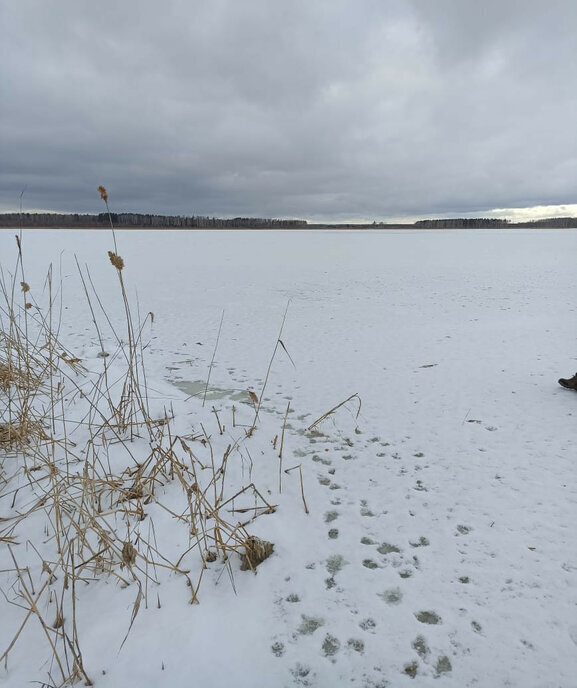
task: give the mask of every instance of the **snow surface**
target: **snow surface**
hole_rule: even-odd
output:
[[[234,457],[238,488],[252,481],[279,509],[254,521],[249,532],[275,543],[274,553],[252,573],[233,561],[234,587],[221,560],[209,565],[195,606],[181,575],[164,572],[119,652],[130,621],[136,591],[105,577],[77,589],[79,638],[87,673],[97,687],[205,686],[242,688],[355,686],[369,688],[406,686],[576,688],[577,679],[577,394],[557,386],[557,379],[577,372],[577,230],[370,231],[133,231],[116,233],[128,288],[142,313],[155,312],[146,355],[148,385],[157,408],[173,403],[178,433],[197,431],[201,422],[224,445],[240,430],[229,425],[233,403],[246,415],[251,407],[237,400],[249,389],[259,395],[288,302],[282,342],[273,362],[259,428]],[[24,232],[25,273],[32,289],[40,293],[49,261],[61,272],[64,309],[60,337],[89,369],[99,370],[98,343],[73,259],[88,264],[96,289],[114,323],[123,317],[116,278],[106,253],[113,246],[109,232],[40,230]],[[54,668],[45,635],[36,620],[28,624],[0,671],[0,685],[18,687],[44,681]],[[18,597],[7,546],[0,543],[0,654],[8,647],[26,612],[8,602]],[[26,542],[43,543],[43,524],[34,518],[15,529],[20,545],[12,548],[41,583],[46,579]],[[188,547],[171,518],[153,508],[141,527],[154,518],[157,541],[181,553]],[[297,470],[285,475],[279,495],[279,459],[271,441],[281,430],[288,400],[291,410],[284,440],[283,468],[301,464],[308,516],[304,510]],[[211,400],[203,409],[199,397],[187,398],[206,380],[223,309],[224,320],[210,380]],[[15,265],[14,231],[0,232],[0,258],[5,273]],[[313,433],[306,430],[313,421],[354,393],[363,401],[358,418],[356,397],[332,414]],[[15,517],[19,502],[0,494],[0,518]],[[213,404],[227,424],[224,438],[216,436]],[[165,486],[164,504],[170,504],[171,485]]]

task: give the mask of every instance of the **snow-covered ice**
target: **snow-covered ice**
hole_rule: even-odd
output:
[[[255,688],[355,686],[365,688],[411,686],[577,688],[577,393],[558,387],[556,380],[577,372],[577,230],[510,230],[448,231],[117,231],[129,296],[143,314],[154,312],[154,322],[147,330],[146,367],[151,403],[175,408],[177,433],[196,432],[203,423],[223,446],[238,438],[229,422],[233,405],[246,415],[250,408],[242,400],[248,389],[260,394],[287,304],[286,320],[265,391],[260,423],[235,469],[241,487],[252,482],[278,510],[255,520],[248,530],[275,544],[274,553],[252,573],[233,560],[233,581],[221,560],[209,565],[195,606],[182,576],[167,572],[136,617],[125,644],[119,649],[130,624],[135,591],[103,576],[76,589],[79,640],[86,670],[95,686]],[[100,369],[99,347],[74,260],[89,267],[95,288],[114,324],[123,318],[117,282],[107,254],[113,243],[108,231],[24,231],[24,263],[31,290],[41,293],[49,261],[62,282],[63,310],[60,338],[90,371]],[[36,619],[27,624],[0,671],[0,685],[15,687],[46,681],[55,670],[46,636]],[[27,613],[20,606],[8,545],[0,542],[0,654],[6,650]],[[13,551],[42,585],[47,578],[28,543],[43,544],[43,522],[21,520]],[[156,540],[174,551],[187,549],[172,518],[152,505],[147,521],[154,521]],[[0,483],[0,519],[12,519],[29,499],[23,477],[19,499]],[[279,494],[279,458],[271,440],[281,433],[288,401],[290,406],[284,439],[283,469],[301,465],[308,515],[304,509],[298,470],[283,474]],[[16,252],[13,231],[0,232],[0,258],[5,274],[13,269]],[[224,316],[204,409],[198,393],[206,382],[223,310]],[[358,394],[309,432],[311,423],[354,393]],[[224,437],[216,437],[213,405],[227,425]],[[170,504],[171,486],[166,484],[163,504]]]

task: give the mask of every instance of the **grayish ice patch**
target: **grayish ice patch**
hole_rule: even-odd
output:
[[[210,401],[214,401],[222,399],[226,399],[252,404],[247,390],[228,389],[209,386],[206,392],[206,400]],[[190,396],[204,398],[206,386],[206,381],[198,380],[194,381],[180,380],[172,380],[171,383],[181,391]]]

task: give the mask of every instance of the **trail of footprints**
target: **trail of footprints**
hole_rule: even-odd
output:
[[[333,458],[349,463],[370,452],[378,458],[389,457],[393,463],[401,460],[400,454],[387,449],[390,445],[376,437],[362,443],[359,453],[354,451],[355,443],[346,437],[338,446],[321,446],[331,441],[320,433],[314,433],[309,439],[312,445],[322,445],[311,452],[313,465],[317,466],[319,484],[333,492],[328,501],[330,506],[322,516],[327,535],[326,557],[318,561],[308,563],[305,568],[314,573],[311,584],[316,586],[313,596],[321,608],[338,606],[348,608],[350,615],[340,615],[331,629],[330,615],[308,614],[298,592],[292,591],[279,598],[278,604],[287,612],[284,616],[292,621],[292,630],[272,641],[271,651],[277,658],[290,656],[295,659],[290,668],[291,683],[295,685],[315,687],[320,659],[336,664],[342,659],[350,664],[356,658],[363,658],[369,642],[379,637],[379,624],[384,625],[377,612],[379,603],[390,609],[398,607],[397,614],[403,613],[404,585],[422,571],[418,553],[431,544],[425,535],[404,543],[397,543],[375,536],[374,517],[387,512],[376,509],[365,498],[356,503],[347,495],[346,480],[339,484]],[[418,609],[408,611],[424,628],[406,645],[406,660],[399,672],[410,679],[423,674],[439,678],[453,671],[449,647],[446,652],[432,651],[427,638],[427,627],[442,625],[442,617],[434,609]],[[349,521],[356,508],[361,520],[360,546],[353,551],[361,553],[360,561],[348,561],[351,557],[333,551],[339,540],[340,522]],[[384,688],[391,685],[383,667],[373,666],[370,673],[366,673],[361,662],[361,672],[351,672],[349,680],[362,688]],[[374,604],[364,612],[356,607],[355,588],[358,584],[373,588]],[[377,577],[380,569],[394,570],[399,578],[397,584],[389,585],[380,589]],[[368,572],[354,577],[355,584],[341,583],[339,574],[350,564]],[[306,644],[315,644],[318,661],[308,663],[301,657],[310,655],[311,646],[304,652],[299,650]],[[417,492],[427,492],[427,486],[418,478],[411,488]],[[468,526],[458,525],[456,534],[467,535],[470,530]],[[472,630],[476,633],[483,632],[479,623],[472,620]],[[392,464],[399,476],[408,472],[397,464]],[[347,623],[348,631],[343,633],[343,618],[353,619],[353,623]],[[465,575],[459,579],[462,584],[469,583],[469,578]],[[285,581],[287,589],[293,584],[289,576]],[[421,452],[412,455],[419,460],[424,456]],[[307,587],[309,605],[312,591]],[[388,623],[394,623],[394,617],[389,616]],[[322,583],[318,572],[322,570]],[[372,666],[374,657],[367,664]]]
[[[328,490],[328,508],[320,515],[327,534],[326,556],[306,564],[305,568],[311,575],[303,595],[289,576],[284,580],[277,602],[287,630],[271,638],[270,650],[275,657],[288,662],[288,685],[311,687],[325,685],[325,681],[317,682],[320,661],[336,666],[346,663],[347,667],[338,675],[339,683],[347,679],[360,688],[390,688],[397,678],[390,675],[391,656],[384,660],[386,669],[374,663],[375,639],[379,642],[387,656],[386,637],[381,639],[380,630],[394,622],[394,616],[383,620],[382,608],[412,615],[424,630],[407,641],[399,672],[408,680],[424,675],[440,678],[453,672],[449,648],[445,652],[431,649],[426,629],[443,623],[442,616],[432,609],[404,610],[404,587],[409,579],[415,580],[421,572],[420,551],[431,544],[425,535],[404,543],[392,542],[393,538],[376,536],[378,516],[388,513],[365,499],[357,501],[347,490],[346,474],[359,459],[368,457],[387,463],[386,468],[399,477],[407,476],[409,470],[397,448],[376,436],[366,439],[357,437],[363,433],[355,429],[356,438],[342,437],[337,441],[316,430],[309,432],[297,429],[287,423],[285,428],[309,439],[310,450],[297,449],[294,453],[297,458],[316,468],[318,484]],[[361,518],[359,545],[354,551],[360,554],[360,561],[348,561],[352,558],[331,550],[339,544],[340,522],[349,522],[355,511]],[[363,610],[364,600],[358,606],[354,588],[364,584],[373,589],[374,601]],[[380,587],[370,575],[377,576],[382,569],[395,571],[398,583]],[[360,571],[353,584],[340,582],[340,575],[344,568],[353,565]],[[423,479],[416,477],[409,489],[425,497],[428,489]],[[332,613],[317,614],[309,612],[312,598],[317,609],[332,607]],[[342,623],[346,615],[334,613],[334,605],[349,610],[349,624]],[[473,633],[482,634],[482,626],[475,619],[470,624]],[[371,488],[381,485],[367,472],[366,481]],[[470,529],[465,525],[458,525],[456,534],[466,536]],[[413,462],[413,473],[420,471],[422,466]],[[469,584],[469,576],[462,576],[459,583]],[[419,460],[425,457],[421,451],[411,456]],[[362,579],[362,570],[370,577]],[[305,417],[300,415],[296,421],[303,421]],[[456,643],[447,641],[454,649]]]

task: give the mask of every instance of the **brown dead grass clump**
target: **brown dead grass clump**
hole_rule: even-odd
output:
[[[270,542],[261,539],[255,536],[249,536],[244,543],[245,553],[241,557],[241,570],[255,570],[257,566],[269,557],[272,553],[274,549],[274,544]]]
[[[6,391],[14,380],[12,370],[5,364],[0,363],[0,386]]]
[[[9,423],[0,423],[0,449],[4,450],[12,448],[16,446],[21,446],[29,443],[29,428],[25,425],[16,425]]]
[[[11,385],[22,385],[26,378],[25,374],[17,368],[16,368],[5,363],[0,363],[0,387],[7,392]]]

